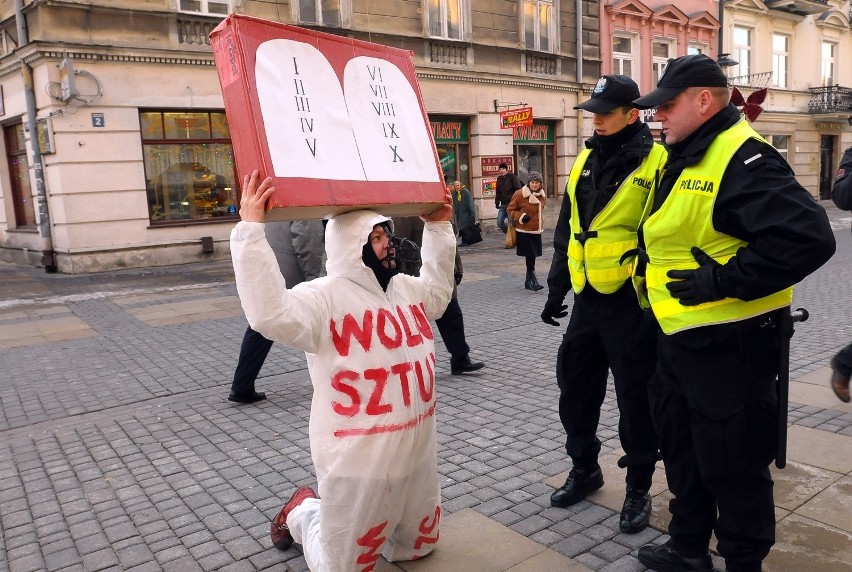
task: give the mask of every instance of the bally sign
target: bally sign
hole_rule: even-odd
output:
[[[525,107],[523,108],[513,109],[500,112],[501,128],[506,129],[522,126],[529,126],[533,124],[533,111],[532,107]]]

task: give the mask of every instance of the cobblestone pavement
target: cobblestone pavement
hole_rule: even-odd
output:
[[[306,435],[311,391],[303,354],[275,344],[257,383],[270,399],[256,405],[238,406],[225,400],[246,322],[238,305],[230,262],[209,263],[78,276],[51,275],[29,267],[0,264],[0,571],[119,570],[307,570],[299,549],[277,552],[269,540],[269,520],[297,486],[315,484]],[[523,290],[524,261],[502,247],[502,235],[487,234],[484,243],[462,249],[466,273],[459,292],[472,357],[489,365],[480,375],[451,376],[445,347],[438,344],[439,448],[445,514],[470,508],[596,571],[642,571],[634,553],[639,544],[660,539],[661,533],[650,528],[639,535],[619,534],[616,512],[586,500],[565,510],[548,507],[551,487],[543,482],[568,469],[556,407],[555,357],[563,329],[544,325],[538,318],[547,293]],[[848,215],[825,203],[839,239],[836,257],[797,288],[794,305],[808,308],[811,320],[797,326],[791,353],[791,379],[824,368],[833,353],[852,339],[850,292],[852,245]],[[821,431],[852,436],[852,413],[791,402],[790,422]],[[610,386],[601,416],[600,434],[604,453],[619,449],[616,403]],[[538,262],[538,277],[544,282],[552,248]]]

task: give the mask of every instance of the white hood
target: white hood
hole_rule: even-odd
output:
[[[349,275],[363,267],[366,270],[370,270],[363,264],[362,255],[363,246],[368,242],[369,236],[375,225],[391,220],[389,218],[369,210],[359,210],[335,216],[326,225],[325,238],[327,260],[326,265],[328,277]]]

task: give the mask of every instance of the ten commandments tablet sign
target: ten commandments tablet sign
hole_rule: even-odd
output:
[[[422,213],[442,203],[445,191],[440,166],[421,99],[410,52],[246,16],[230,15],[210,35],[220,79],[240,179],[255,169],[274,178],[276,190],[270,201],[272,207],[284,207],[270,211],[267,218],[316,218],[359,208],[372,208],[389,215]]]

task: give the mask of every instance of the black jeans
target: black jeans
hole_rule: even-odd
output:
[[[243,337],[237,366],[235,371],[231,389],[231,394],[243,396],[253,394],[255,390],[255,381],[274,342],[265,338],[259,333],[248,327]]]
[[[436,324],[447,350],[451,356],[451,365],[457,365],[463,362],[468,356],[470,349],[465,339],[464,324],[462,312],[460,306],[456,297],[453,297],[447,307],[444,313],[440,318],[436,319]]]
[[[659,436],[669,489],[674,496],[669,507],[673,517],[668,530],[676,548],[686,555],[706,554],[711,534],[715,529],[720,554],[725,558],[729,570],[753,567],[765,558],[774,542],[775,532],[773,485],[768,466],[774,458],[777,442],[775,381],[779,362],[779,339],[775,327],[760,326],[764,318],[730,324],[702,327],[669,336],[659,334],[657,372],[648,387],[652,413]]]
[[[587,467],[596,463],[601,444],[596,434],[607,386],[608,370],[612,369],[619,413],[619,436],[625,453],[618,465],[627,468],[626,484],[643,490],[650,488],[658,447],[657,438],[650,415],[647,392],[647,383],[653,374],[656,358],[656,325],[639,307],[630,283],[614,294],[600,294],[587,285],[585,290],[575,297],[571,316],[558,353],[556,375],[560,390],[559,415],[566,433],[566,451],[575,465]]]

